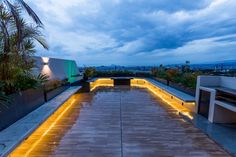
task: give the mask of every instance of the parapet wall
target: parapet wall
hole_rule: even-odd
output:
[[[76,62],[72,60],[58,59],[54,58],[40,57],[34,57],[34,58],[36,61],[36,68],[32,69],[35,74],[39,74],[40,73],[48,75],[50,79],[62,80],[67,79],[68,79],[69,82],[72,83],[80,79],[82,79],[82,76],[78,77],[79,71]]]

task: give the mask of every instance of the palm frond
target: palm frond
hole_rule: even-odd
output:
[[[20,49],[20,45],[22,40],[21,41],[22,37],[22,28],[23,30],[22,26],[21,19],[19,12],[19,9],[11,4],[8,0],[5,0],[5,1],[7,5],[10,10],[11,13],[14,18],[16,27],[17,29],[17,34],[18,32],[17,36],[18,40],[17,38],[17,48]]]
[[[39,44],[40,42],[41,47],[42,45],[44,49],[49,50],[49,46],[47,42],[43,37],[39,36],[34,36],[34,38]]]
[[[43,26],[43,24],[40,19],[37,15],[31,8],[28,4],[23,1],[25,0],[15,0],[23,9],[24,7],[24,9],[28,14],[34,21],[37,25],[42,26]],[[3,0],[3,1],[9,8],[11,12],[12,10],[11,6],[13,6],[12,3],[11,3],[7,0]],[[13,15],[13,12],[12,13]]]
[[[39,83],[43,84],[47,82],[48,80],[49,82],[49,76],[45,74],[40,74],[36,77],[36,81],[37,79]]]
[[[4,47],[3,46],[3,51],[8,51],[8,49],[10,46],[9,35],[6,25],[2,19],[0,19],[0,25],[2,36],[1,40],[2,39],[3,39]]]
[[[36,23],[37,24],[40,26],[43,26],[43,24],[40,19],[37,15],[28,5],[29,4],[27,4],[22,0],[17,0],[18,3],[26,10],[30,17],[31,15],[32,18]]]
[[[42,46],[47,50],[49,49],[49,47],[46,41],[43,37],[43,36],[39,30],[39,27],[27,26],[25,26],[24,33],[24,35],[23,33],[25,39],[31,38],[35,40]]]

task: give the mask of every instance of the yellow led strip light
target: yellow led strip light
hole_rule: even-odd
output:
[[[27,146],[28,139],[29,139],[30,142],[30,137],[35,133],[36,135],[38,131],[39,132],[41,133],[40,136],[36,141],[34,139],[34,144],[33,142],[31,146],[30,144],[30,147],[25,153],[23,156],[25,157],[29,156],[31,152],[35,149],[42,140],[53,128],[57,123],[71,107],[75,104],[76,100],[77,99],[72,96],[67,102],[66,102],[52,115],[37,129],[36,129],[34,133],[29,136],[29,138],[24,141],[11,153],[10,154],[9,156],[12,157],[16,156],[17,157],[19,156],[18,149],[18,148],[20,149],[25,143]],[[42,129],[43,128],[47,128],[46,130]],[[41,132],[41,128],[43,131],[44,132]],[[50,122],[51,122],[53,123],[50,124]],[[49,122],[49,126],[48,125]],[[21,153],[20,155],[22,155]]]

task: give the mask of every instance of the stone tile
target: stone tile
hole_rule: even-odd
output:
[[[54,114],[12,153],[11,156],[24,156],[24,155],[41,157],[48,156],[56,156],[95,157],[179,157],[188,157],[186,156],[200,157],[204,156],[211,157],[219,156],[226,157],[230,155],[216,144],[203,133],[199,129],[195,128],[192,124],[184,120],[174,109],[163,102],[154,95],[145,89],[124,87],[116,87],[114,88],[102,88],[91,93],[77,94],[72,97],[63,106],[72,105],[63,115],[61,119],[57,119],[61,112],[60,109]]]

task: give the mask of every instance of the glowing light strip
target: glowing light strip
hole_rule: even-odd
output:
[[[151,83],[146,81],[147,80],[143,80],[139,79],[140,80],[134,80],[131,82],[131,86],[138,87],[146,88],[150,90],[153,93],[159,97],[165,102],[172,107],[178,111],[178,113],[180,113],[186,116],[191,119],[193,119],[193,116],[188,112],[187,112],[183,110],[187,110],[189,109],[182,107],[185,109],[181,109],[176,106],[169,100],[167,100],[171,98],[166,98],[163,96],[169,96],[167,95],[174,97],[170,100],[174,100],[173,98],[177,99],[177,100],[181,102],[183,101],[178,98],[168,93],[167,93],[161,89],[155,86]],[[155,89],[159,90],[161,90],[159,91],[163,93],[158,93],[154,90]],[[142,81],[143,85],[138,84],[138,81]],[[196,103],[187,103],[183,102],[186,104],[196,105],[194,104]],[[153,89],[151,88],[155,88]]]
[[[183,102],[182,100],[175,96],[170,94],[170,93],[167,92],[162,89],[161,89],[149,82],[146,82],[146,80],[144,85],[136,84],[131,85],[134,86],[139,87],[146,88],[150,89],[151,88],[147,86],[151,86],[153,88],[157,88],[155,89],[160,90],[163,94],[171,96],[178,100],[178,101]],[[196,103],[192,102],[187,102],[187,104],[191,104],[193,105]],[[149,85],[146,84],[150,83],[149,84]],[[160,95],[159,93],[158,96]],[[186,105],[186,102],[185,103]]]
[[[194,118],[188,113],[190,112],[185,112],[184,110],[186,109],[182,110],[178,108],[178,107],[174,105],[169,101],[166,99],[161,95],[157,93],[157,92],[150,88],[148,88],[149,90],[159,97],[166,103],[175,109],[180,113],[185,114],[183,115],[190,117],[188,118],[192,119]]]
[[[170,106],[178,111],[178,113],[180,113],[190,118],[191,119],[193,119],[192,115],[189,114],[191,113],[184,111],[186,110],[190,110],[185,107],[180,107],[183,109],[181,109],[172,103],[175,103],[172,101],[176,101],[177,104],[180,105],[179,103],[182,103],[191,105],[195,105],[195,103],[192,103],[184,102],[180,99],[161,89],[157,87],[150,82],[147,81],[143,79],[132,79],[131,82],[131,86],[139,87],[143,88],[147,88],[148,89],[153,93],[159,97],[165,102],[170,105]],[[111,81],[111,79],[99,79],[92,83],[91,85],[96,84],[91,88],[91,92],[92,91],[98,87],[101,86],[114,86],[114,84],[111,85],[110,82],[108,83],[100,83],[100,81],[107,81]],[[158,90],[161,92],[159,93],[158,93],[154,90]],[[167,98],[168,96],[173,97],[171,98]]]
[[[63,116],[71,107],[74,103],[76,101],[74,98],[73,100],[70,104],[70,105],[67,106],[64,111],[60,113],[60,114],[56,119],[48,128],[40,137],[30,148],[26,153],[24,156],[27,156],[25,157],[29,156],[29,155],[32,151],[40,142],[43,138],[45,136],[46,136],[55,125]]]
[[[90,87],[91,87],[90,91],[92,91],[101,86],[104,87],[113,87],[114,85],[114,81],[112,79],[100,78],[102,79],[98,79],[94,82],[90,82]]]
[[[115,87],[113,85],[103,84],[98,84],[100,85],[96,85],[89,90],[92,91],[99,87]]]

